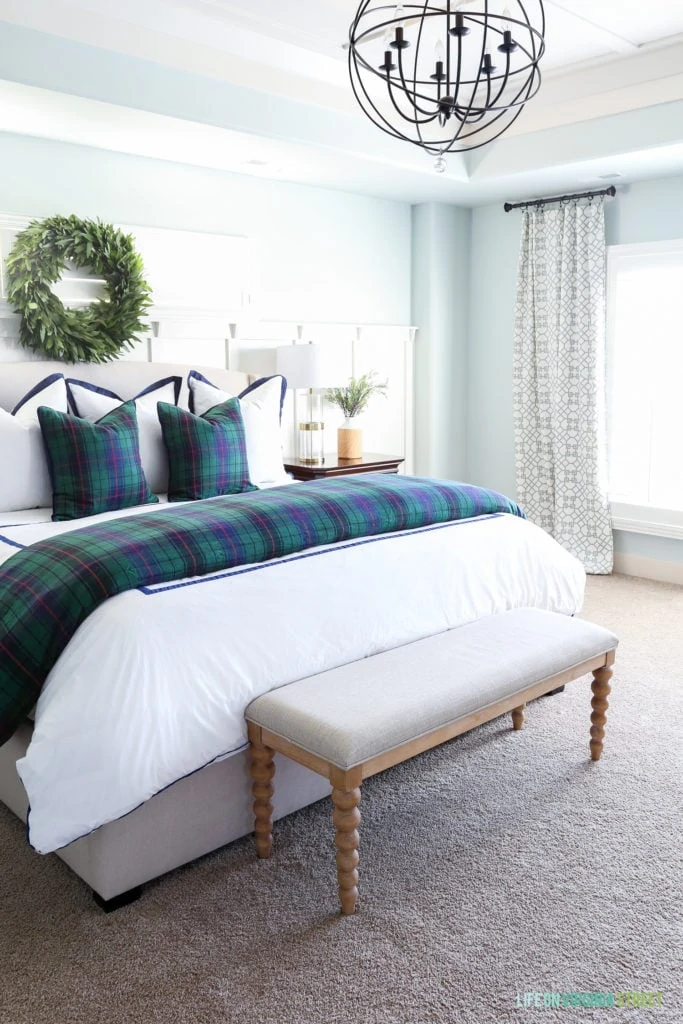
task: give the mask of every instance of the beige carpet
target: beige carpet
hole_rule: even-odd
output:
[[[526,1018],[544,1021],[682,1021],[681,970],[681,688],[683,673],[683,589],[624,577],[591,578],[585,615],[617,631],[622,638],[603,759],[597,766],[588,762],[589,690],[586,680],[572,684],[563,695],[533,704],[523,733],[512,734],[508,720],[498,720],[369,782],[364,786],[362,848],[362,909],[354,919],[337,917],[329,809],[323,801],[277,825],[275,857],[258,864],[247,839],[149,886],[138,903],[107,917],[96,909],[85,886],[55,857],[41,858],[24,845],[21,822],[0,810],[0,1021],[4,1024],[211,1024],[224,1021],[245,1024],[496,1024],[520,1019],[517,992],[654,990],[665,993],[662,1010],[527,1010]]]

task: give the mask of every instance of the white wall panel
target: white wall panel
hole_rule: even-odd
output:
[[[411,469],[412,431],[412,389],[406,399],[407,385],[412,379],[412,330],[408,327],[294,320],[258,320],[259,300],[250,302],[259,271],[255,263],[258,247],[250,239],[233,236],[124,226],[136,238],[153,291],[153,306],[149,315],[150,329],[122,359],[133,361],[171,362],[197,366],[238,369],[261,377],[275,373],[277,346],[313,341],[325,347],[331,386],[345,384],[349,377],[374,370],[379,378],[389,381],[388,398],[374,397],[359,423],[364,431],[364,450],[407,457],[407,469]],[[68,270],[58,288],[62,298],[78,305],[91,301],[101,293],[101,284],[88,278],[87,267]],[[4,291],[0,296],[0,362],[24,360],[30,356],[17,343],[19,320],[4,303]],[[297,419],[307,419],[305,392],[299,392],[297,410],[293,395],[288,392],[283,415],[283,443],[286,454],[297,455]],[[325,403],[326,451],[332,457],[336,452],[336,429],[344,417],[337,408]],[[6,255],[18,230],[29,221],[20,218],[0,216],[0,252]]]
[[[226,364],[225,351],[225,341],[221,338],[207,338],[190,340],[161,337],[156,337],[151,340],[151,356],[153,362],[186,363],[192,365],[224,368]]]

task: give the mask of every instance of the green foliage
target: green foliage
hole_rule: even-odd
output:
[[[358,378],[350,378],[346,387],[329,389],[325,397],[328,402],[339,407],[347,418],[351,418],[360,414],[366,407],[370,398],[374,394],[381,394],[386,397],[388,381],[380,382],[375,380],[375,372],[371,371]]]
[[[41,221],[34,221],[18,235],[7,259],[8,301],[21,316],[20,343],[26,348],[64,362],[106,362],[134,344],[137,333],[147,328],[142,318],[151,304],[151,289],[144,279],[142,259],[135,249],[133,238],[110,225],[74,217],[54,216]],[[89,267],[94,275],[106,281],[108,295],[83,308],[67,309],[52,291],[50,286],[59,281],[69,262],[78,267]]]

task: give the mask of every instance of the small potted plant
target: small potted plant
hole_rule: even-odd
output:
[[[338,429],[338,459],[359,459],[362,455],[362,430],[356,426],[356,419],[366,408],[372,394],[381,394],[386,397],[387,381],[381,382],[376,380],[375,371],[371,371],[357,378],[350,378],[348,384],[344,387],[329,389],[326,394],[326,400],[341,409],[345,418],[344,425]]]

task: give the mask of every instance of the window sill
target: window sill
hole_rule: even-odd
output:
[[[683,540],[683,510],[665,509],[647,505],[637,505],[611,500],[612,529],[623,531]]]

